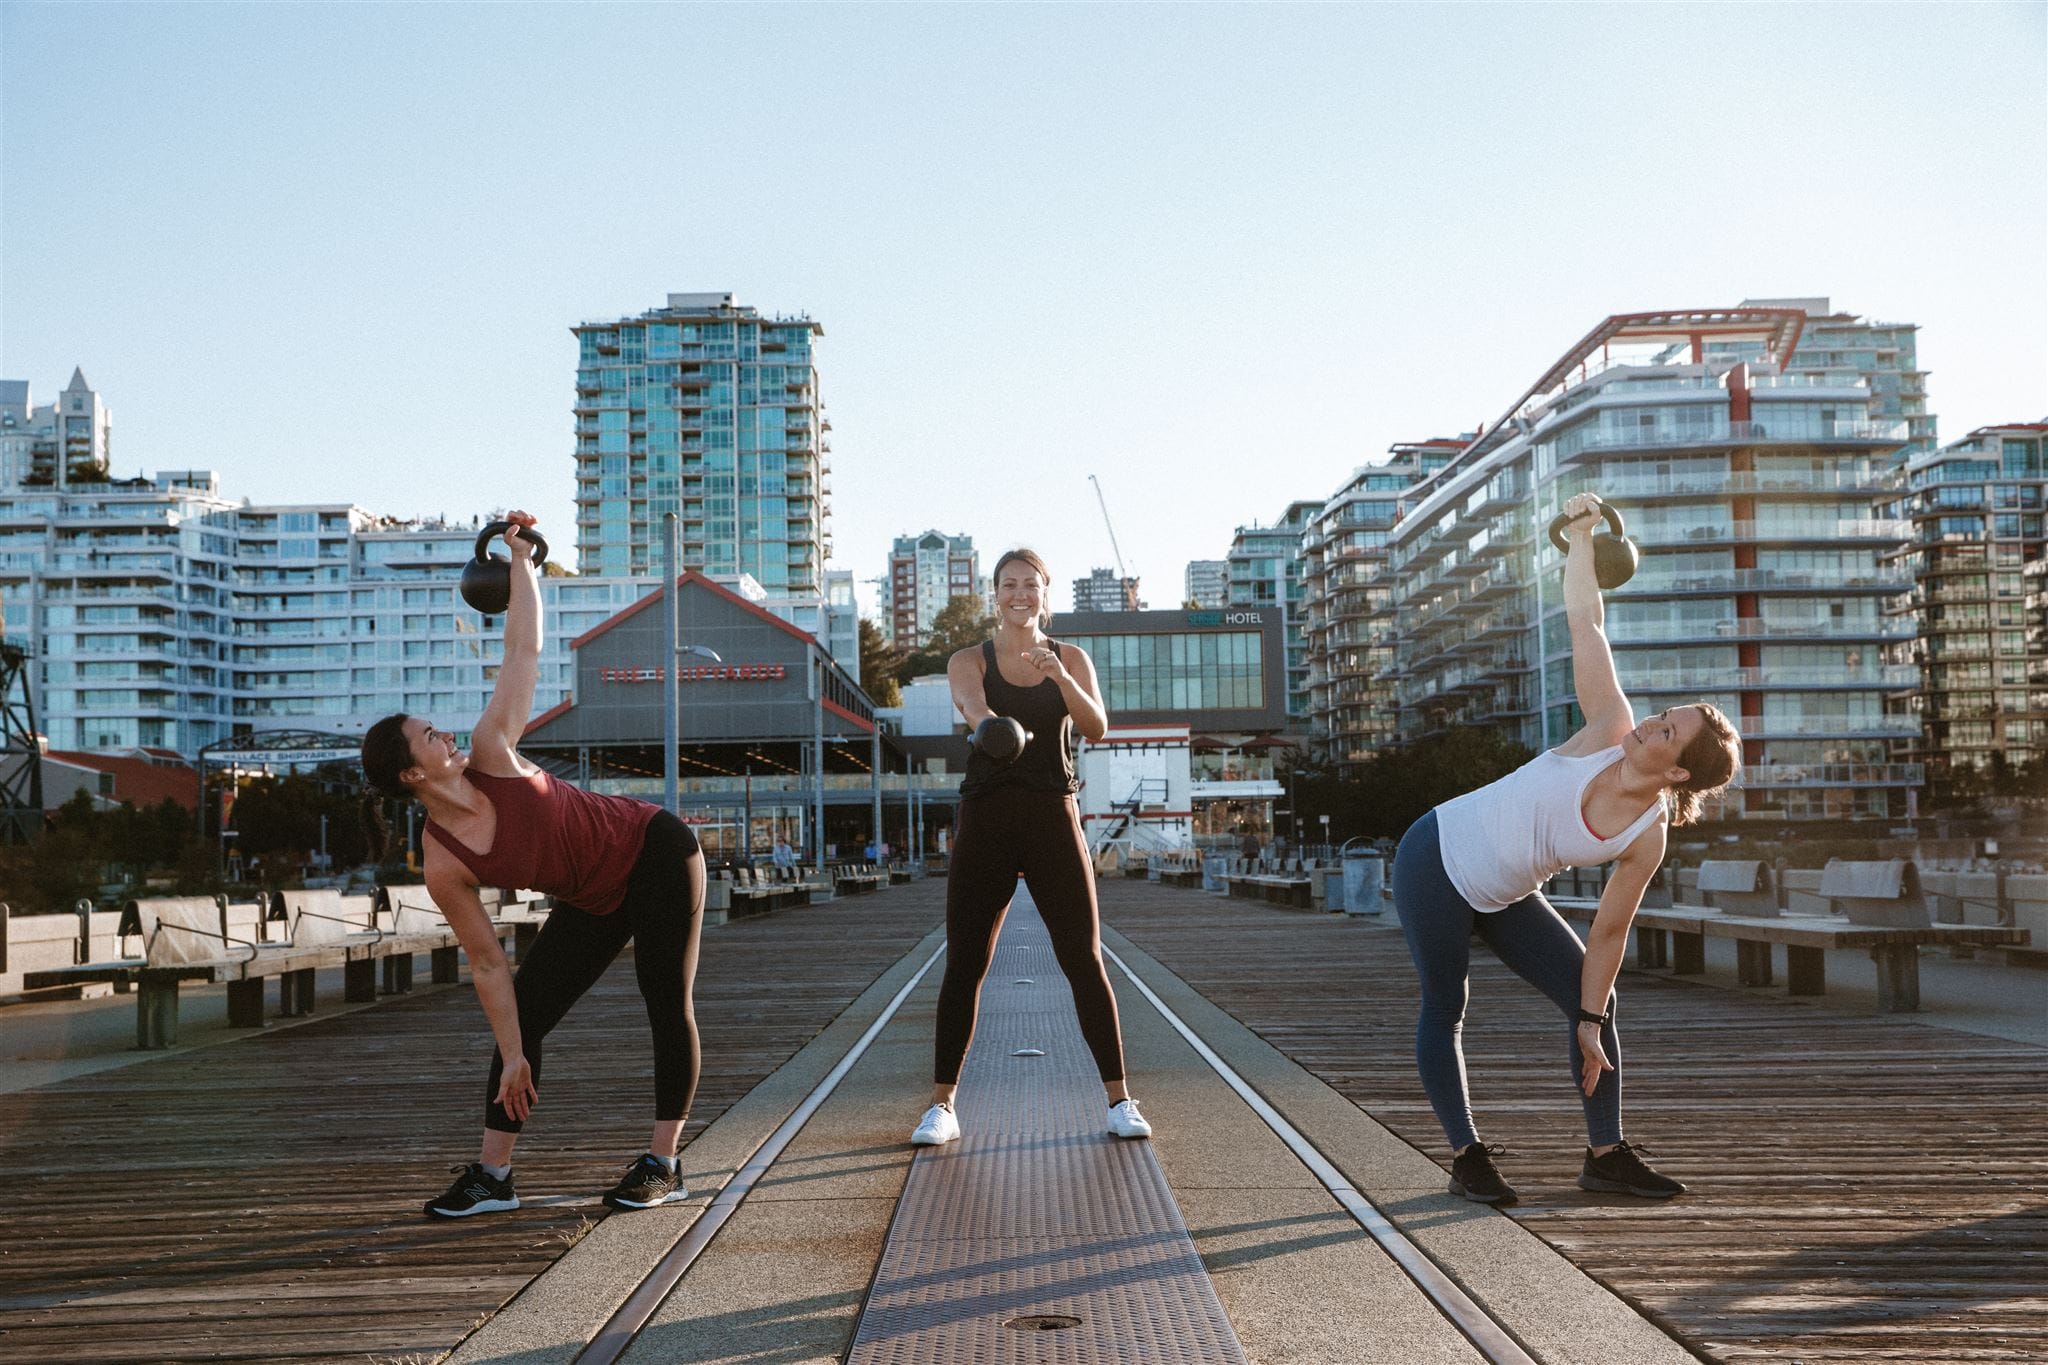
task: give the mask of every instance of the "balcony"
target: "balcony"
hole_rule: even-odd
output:
[[[1610,599],[1635,597],[1674,596],[1709,593],[1801,591],[1809,594],[1816,590],[1832,594],[1882,593],[1889,596],[1908,592],[1911,586],[1910,580],[1901,576],[1876,575],[1841,575],[1783,570],[1737,570],[1731,569],[1678,576],[1651,575],[1640,571],[1630,582],[1609,592]]]
[[[1737,785],[1750,788],[1872,787],[1919,787],[1924,781],[1924,766],[1916,763],[1823,763],[1819,764],[1760,764],[1743,768]]]
[[[1850,541],[1876,541],[1887,545],[1905,543],[1911,535],[1911,522],[1904,519],[1802,519],[1782,518],[1769,521],[1736,521],[1716,526],[1698,526],[1684,531],[1669,527],[1650,527],[1631,531],[1631,538],[1646,548],[1677,548],[1730,543],[1770,543],[1805,544]]]
[[[1908,663],[1847,668],[1811,667],[1739,668],[1631,671],[1622,667],[1620,681],[1629,693],[1698,692],[1712,690],[1770,690],[1817,688],[1843,691],[1896,690],[1916,685],[1919,680],[1919,665]],[[1626,654],[1616,661],[1625,666]]]
[[[1905,422],[1896,420],[1773,424],[1767,421],[1717,422],[1682,427],[1660,426],[1636,430],[1584,427],[1563,434],[1555,442],[1555,457],[1559,464],[1576,461],[1588,453],[1604,451],[1645,451],[1739,445],[1780,444],[1791,446],[1830,445],[1856,447],[1889,447],[1902,445],[1910,438]]]
[[[1921,733],[1921,718],[1910,714],[1854,716],[1845,713],[1782,717],[1754,716],[1739,718],[1738,728],[1742,737],[1758,739],[1835,738],[1913,738]]]
[[[1915,639],[1916,627],[1911,617],[1861,617],[1852,619],[1770,620],[1759,618],[1632,622],[1621,612],[1609,619],[1606,633],[1615,645],[1667,645],[1685,643],[1742,640],[1877,642]]]
[[[1604,470],[1596,481],[1598,492],[1617,500],[1642,500],[1664,497],[1703,497],[1812,494],[1833,497],[1844,495],[1876,497],[1901,491],[1898,477],[1871,470],[1833,468],[1810,472],[1675,473],[1666,475],[1618,474]]]

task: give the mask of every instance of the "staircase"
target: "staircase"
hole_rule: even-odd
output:
[[[1114,818],[1096,823],[1091,831],[1090,850],[1093,855],[1110,846],[1118,846],[1126,853],[1136,848],[1160,852],[1181,849],[1186,840],[1171,840],[1154,825],[1141,817],[1145,805],[1164,806],[1168,796],[1168,782],[1163,778],[1139,780],[1126,798],[1113,804]]]

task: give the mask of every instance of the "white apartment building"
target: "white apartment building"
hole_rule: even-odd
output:
[[[65,750],[162,749],[186,755],[240,735],[290,729],[356,733],[394,710],[421,713],[459,734],[488,701],[501,655],[499,622],[478,616],[456,594],[461,567],[474,553],[479,525],[376,516],[351,504],[255,505],[226,498],[213,471],[171,471],[130,479],[110,478],[104,459],[53,463],[46,448],[68,439],[34,417],[26,383],[0,383],[0,460],[16,477],[0,482],[0,611],[9,641],[26,648],[37,721],[51,748]],[[544,648],[535,712],[560,702],[572,687],[571,641],[659,586],[659,578],[549,575],[542,577]],[[764,609],[819,637],[842,662],[859,658],[852,575],[843,571],[818,595],[772,597],[747,575],[724,575],[722,580]],[[106,452],[109,429],[97,394],[67,390],[58,406],[77,406],[93,437],[78,448]]]

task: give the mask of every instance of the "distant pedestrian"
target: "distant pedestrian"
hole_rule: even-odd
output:
[[[777,869],[788,870],[794,868],[796,861],[794,850],[785,837],[778,835],[771,854],[773,864]]]

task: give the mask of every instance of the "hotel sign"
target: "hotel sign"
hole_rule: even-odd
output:
[[[693,665],[677,669],[677,682],[720,681],[772,681],[786,679],[789,667],[784,664],[740,664]],[[629,667],[602,667],[598,671],[600,681],[622,683],[659,683],[665,680],[664,668],[658,665]]]
[[[1245,625],[1263,625],[1263,613],[1256,610],[1228,610],[1222,611],[1210,610],[1206,611],[1189,611],[1185,613],[1186,623],[1191,626]]]

